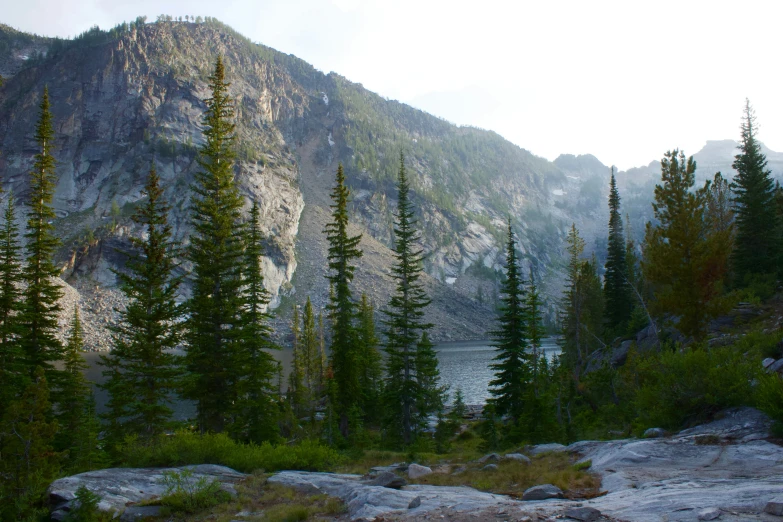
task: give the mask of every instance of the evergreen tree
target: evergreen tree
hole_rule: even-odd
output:
[[[318,333],[316,327],[315,315],[313,309],[311,300],[308,295],[306,302],[302,319],[302,348],[301,352],[302,356],[302,362],[304,373],[304,382],[307,389],[308,400],[314,409],[314,401],[318,398],[319,378],[321,361],[318,343]]]
[[[294,305],[292,317],[292,332],[293,336],[292,359],[292,364],[291,371],[288,377],[288,390],[287,395],[289,400],[289,404],[294,414],[298,416],[304,412],[306,400],[305,379],[304,375],[305,371],[305,361],[302,353],[303,352],[299,309],[298,305]]]
[[[451,411],[449,415],[452,420],[459,423],[462,423],[467,413],[467,407],[464,401],[464,395],[461,388],[458,386],[455,392],[454,399]]]
[[[704,336],[708,320],[720,311],[723,279],[727,271],[729,246],[726,241],[727,235],[711,229],[710,224],[706,217],[706,194],[704,189],[692,191],[695,178],[696,165],[692,157],[686,161],[683,154],[675,150],[666,153],[662,161],[662,184],[656,186],[653,208],[658,227],[648,223],[645,238],[644,258],[641,264],[645,279],[652,285],[654,293],[653,309],[660,315],[672,314],[678,317],[677,329],[685,335],[700,339]]]
[[[268,312],[270,297],[265,287],[260,263],[263,250],[259,208],[256,201],[253,201],[247,231],[243,277],[243,294],[241,350],[241,388],[234,431],[250,441],[257,442],[276,439],[277,435],[277,416],[274,398],[274,380],[277,370],[277,363],[268,350],[280,348],[272,341],[272,333],[268,323],[271,318]]]
[[[767,160],[756,137],[757,129],[754,112],[748,100],[746,100],[741,131],[740,153],[735,156],[733,167],[737,172],[731,187],[734,192],[734,199],[736,218],[736,238],[732,255],[732,263],[737,283],[741,285],[749,284],[754,276],[763,276],[777,273],[780,269],[780,242],[778,220],[774,202],[774,185],[771,173],[767,168]]]
[[[164,201],[159,178],[153,165],[144,188],[146,199],[133,216],[132,221],[144,229],[143,238],[130,238],[134,250],[129,254],[125,272],[116,272],[121,290],[129,301],[124,311],[120,311],[119,323],[112,326],[114,350],[101,357],[101,364],[106,368],[103,373],[107,380],[101,387],[109,392],[106,417],[109,422],[109,433],[114,442],[120,442],[125,435],[134,434],[147,441],[167,429],[172,417],[171,403],[178,388],[182,372],[178,357],[170,351],[179,345],[181,337],[181,309],[175,301],[182,278],[175,275],[177,249],[172,239],[172,231],[167,219],[169,207]]]
[[[20,285],[22,277],[21,256],[18,227],[15,221],[13,195],[9,193],[0,236],[0,420],[7,405],[22,391],[27,373],[23,363],[23,354],[18,341],[20,330],[19,322],[22,305]]]
[[[43,507],[45,490],[54,478],[59,468],[60,455],[53,450],[52,442],[57,430],[57,422],[50,418],[51,406],[49,399],[49,391],[43,367],[39,366],[35,369],[32,380],[28,385],[19,399],[9,405],[0,424],[0,476],[4,477],[0,484],[0,497],[4,499],[0,506],[0,520],[34,520],[36,515],[41,516],[43,510],[37,511],[35,507]]]
[[[56,183],[54,158],[52,154],[54,143],[54,134],[49,100],[48,89],[44,89],[35,138],[39,148],[31,174],[30,187],[30,207],[27,223],[27,258],[22,277],[27,286],[24,295],[24,306],[21,319],[22,326],[20,342],[23,347],[31,377],[38,366],[44,368],[49,386],[57,388],[59,384],[58,372],[52,363],[62,360],[63,348],[56,336],[58,329],[58,315],[61,309],[58,303],[62,290],[53,280],[59,276],[59,270],[52,260],[60,243],[55,236],[53,222],[56,217],[52,204],[53,196]]]
[[[491,367],[495,375],[490,385],[496,413],[502,416],[508,414],[515,422],[522,416],[526,391],[532,382],[532,364],[531,355],[527,350],[528,346],[526,305],[526,296],[524,291],[522,278],[516,255],[516,243],[509,218],[506,248],[506,275],[501,291],[501,302],[498,319],[498,329],[492,332],[493,344],[497,352]]]
[[[538,288],[535,282],[533,271],[531,267],[529,278],[529,286],[524,305],[524,316],[526,320],[527,339],[530,350],[531,363],[532,369],[532,380],[534,393],[537,397],[547,377],[546,372],[546,355],[543,351],[541,342],[544,335],[544,329],[541,309],[543,305]]]
[[[341,434],[345,437],[349,434],[349,413],[354,409],[360,396],[358,365],[358,345],[354,327],[354,320],[356,316],[356,304],[353,300],[350,285],[354,277],[355,261],[363,255],[359,247],[361,235],[350,236],[348,230],[348,203],[349,191],[345,184],[345,176],[341,163],[337,170],[335,186],[331,194],[332,202],[332,221],[326,225],[325,232],[329,243],[328,256],[328,266],[331,272],[327,277],[333,290],[328,307],[332,324],[331,364],[336,392],[334,404]]]
[[[375,331],[374,308],[364,292],[361,297],[359,312],[360,320],[358,333],[359,337],[360,353],[359,359],[360,369],[359,384],[362,395],[361,400],[361,408],[364,413],[365,420],[373,423],[379,420],[379,414],[377,406],[380,400],[382,377],[382,365],[381,356],[378,350],[379,340]]]
[[[188,257],[193,264],[192,296],[188,303],[189,312],[186,360],[188,375],[184,395],[197,403],[199,429],[203,432],[222,432],[231,421],[229,405],[235,404],[238,399],[241,364],[240,350],[242,297],[243,229],[241,222],[242,199],[234,179],[234,108],[230,98],[222,60],[218,56],[214,72],[209,78],[210,98],[206,100],[207,110],[203,119],[205,141],[200,150],[199,163],[201,170],[196,173],[191,214],[193,229]]]
[[[424,309],[430,302],[421,280],[423,252],[417,245],[419,239],[413,207],[409,197],[410,188],[404,163],[404,157],[401,153],[398,180],[398,203],[394,231],[394,251],[395,263],[392,269],[392,276],[395,282],[395,290],[385,311],[387,367],[387,376],[385,385],[386,419],[386,433],[393,438],[399,437],[404,445],[410,445],[422,427],[421,422],[440,407],[438,397],[442,395],[442,389],[438,386],[437,360],[426,333],[432,325],[424,321]]]
[[[605,303],[605,309],[608,327],[612,329],[623,328],[629,320],[632,308],[632,299],[626,278],[627,273],[626,260],[626,252],[623,231],[622,217],[620,211],[620,199],[613,168],[612,168],[609,199],[609,214],[607,259],[605,266],[604,284],[603,288]]]

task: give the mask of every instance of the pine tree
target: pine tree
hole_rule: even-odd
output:
[[[755,115],[750,103],[746,100],[741,131],[740,153],[735,156],[733,167],[737,172],[731,187],[734,192],[734,201],[736,217],[736,238],[732,255],[732,263],[736,282],[743,286],[749,284],[754,277],[775,274],[780,270],[780,242],[778,220],[774,202],[774,183],[767,165],[766,157],[761,151],[761,145],[756,139],[757,129]]]
[[[361,393],[361,408],[367,422],[374,423],[379,420],[379,412],[377,406],[380,400],[382,377],[382,365],[381,356],[378,350],[379,340],[375,331],[374,307],[364,292],[360,301],[359,314],[360,318],[358,332],[360,349],[359,362],[360,369],[359,382]]]
[[[513,421],[517,421],[523,413],[525,393],[532,380],[532,365],[531,354],[527,352],[528,344],[526,306],[526,297],[516,253],[516,243],[509,218],[506,248],[506,276],[501,291],[501,302],[498,319],[498,329],[492,332],[493,344],[497,353],[491,366],[496,376],[489,382],[497,415],[510,415]]]
[[[163,192],[156,170],[152,165],[144,190],[146,199],[133,216],[131,220],[145,231],[143,237],[130,239],[134,250],[129,253],[125,271],[116,272],[121,290],[129,301],[125,310],[120,312],[120,320],[112,329],[114,346],[111,352],[101,357],[101,364],[107,368],[102,374],[108,378],[101,387],[109,392],[106,417],[110,423],[109,432],[114,442],[120,442],[125,435],[134,434],[145,440],[149,440],[167,429],[172,417],[171,403],[175,396],[182,372],[178,357],[170,351],[179,345],[181,337],[181,307],[175,302],[182,279],[174,273],[178,266],[175,257],[179,252],[172,238],[172,231],[167,218],[169,207],[163,199]]]
[[[24,307],[21,319],[22,326],[20,342],[23,347],[31,377],[38,366],[44,368],[48,383],[53,389],[59,386],[58,372],[52,363],[62,360],[63,348],[56,336],[58,328],[58,315],[61,309],[58,303],[62,290],[54,281],[60,272],[52,260],[60,243],[55,236],[53,222],[56,217],[52,204],[53,196],[56,183],[55,162],[52,152],[54,144],[54,134],[49,100],[48,89],[44,89],[35,137],[39,148],[31,174],[30,187],[30,210],[28,216],[26,237],[28,254],[23,272],[23,279],[27,286],[24,295]]]
[[[36,512],[35,507],[43,505],[45,491],[59,469],[60,455],[54,451],[52,442],[57,430],[57,422],[49,417],[52,407],[49,401],[49,391],[43,367],[39,366],[35,369],[32,379],[19,399],[9,405],[0,424],[0,474],[4,479],[0,484],[0,497],[4,499],[0,506],[0,520],[33,520],[35,515],[43,515]]]
[[[349,435],[349,414],[355,407],[360,396],[358,366],[357,367],[358,349],[354,326],[354,320],[356,316],[356,304],[353,299],[350,285],[354,277],[355,261],[363,256],[359,246],[361,235],[350,236],[348,230],[348,203],[349,191],[345,184],[345,176],[341,163],[337,170],[335,186],[331,194],[332,202],[332,221],[326,225],[325,232],[329,243],[328,256],[328,265],[330,273],[327,277],[333,290],[328,307],[332,324],[331,364],[336,392],[334,402],[335,412],[339,420],[340,433],[345,437]]]
[[[306,400],[305,393],[305,363],[302,351],[302,340],[299,309],[298,305],[294,305],[292,317],[292,332],[293,338],[291,371],[288,377],[288,389],[287,394],[290,407],[295,415],[299,416],[304,412]]]
[[[238,355],[240,351],[242,294],[243,230],[241,223],[242,198],[234,181],[234,109],[230,98],[222,59],[218,57],[209,85],[211,97],[206,100],[207,110],[203,119],[205,141],[200,150],[199,163],[201,170],[196,173],[191,214],[193,229],[188,257],[193,264],[192,296],[188,303],[189,312],[186,360],[188,375],[184,395],[197,403],[199,429],[203,432],[222,432],[230,421],[229,406],[238,400],[241,359]]]
[[[613,166],[612,168],[610,187],[609,204],[608,245],[603,288],[607,323],[610,329],[624,328],[629,319],[632,308],[632,299],[626,279],[627,272],[625,244],[623,230],[622,217],[620,211],[620,198],[616,183]]]
[[[0,420],[7,405],[22,391],[27,374],[18,340],[20,329],[20,316],[22,305],[20,285],[22,277],[21,256],[18,227],[15,221],[13,194],[9,194],[0,235]]]
[[[75,449],[79,443],[78,438],[81,426],[85,421],[84,416],[85,410],[84,405],[90,394],[90,388],[83,372],[89,367],[82,354],[84,346],[82,328],[77,306],[74,307],[70,333],[64,349],[62,385],[59,391],[59,404],[61,409],[58,420],[61,428],[57,436],[55,445],[60,451],[65,451],[70,462],[75,459]]]
[[[395,290],[385,311],[387,372],[384,395],[386,406],[386,432],[390,438],[400,437],[404,445],[411,444],[422,427],[420,422],[439,408],[436,397],[443,394],[438,384],[437,361],[426,333],[433,325],[424,321],[424,310],[430,302],[421,279],[423,254],[417,244],[420,238],[409,193],[410,188],[404,163],[404,157],[401,152],[397,187],[398,191],[398,203],[394,231],[394,251],[395,263],[392,269],[392,276],[395,282]]]
[[[308,401],[313,409],[318,396],[320,365],[320,352],[318,344],[318,333],[316,327],[315,315],[313,310],[312,303],[308,295],[306,302],[302,319],[302,362],[304,373],[304,380],[307,391]]]
[[[662,161],[662,183],[655,188],[654,214],[659,226],[648,224],[646,229],[644,255],[642,266],[645,279],[652,285],[654,293],[653,309],[659,314],[672,314],[679,317],[677,329],[685,335],[700,339],[704,336],[708,320],[721,310],[722,302],[718,299],[722,293],[723,281],[727,271],[729,246],[726,242],[726,234],[712,230],[706,216],[706,194],[704,189],[692,191],[695,180],[696,165],[692,157],[686,161],[683,154],[675,150],[666,153]]]
[[[524,305],[524,316],[526,320],[527,339],[530,352],[532,371],[532,380],[534,393],[537,397],[541,389],[546,378],[546,355],[542,350],[542,346],[541,342],[544,335],[544,331],[541,308],[543,304],[534,277],[533,271],[531,267],[529,278],[529,285]]]
[[[265,287],[260,263],[263,252],[263,238],[260,222],[260,213],[257,202],[253,201],[248,222],[243,273],[243,294],[241,350],[241,388],[235,425],[233,429],[237,435],[256,443],[277,438],[277,413],[274,398],[274,380],[277,370],[277,363],[268,350],[280,348],[272,341],[272,333],[269,323],[271,317],[268,312],[270,297]]]

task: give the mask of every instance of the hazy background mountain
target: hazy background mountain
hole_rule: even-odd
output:
[[[259,200],[267,236],[264,274],[282,325],[292,304],[310,295],[319,308],[326,302],[324,225],[329,219],[329,193],[338,163],[344,163],[353,197],[352,222],[365,236],[356,285],[382,309],[392,288],[389,273],[399,151],[405,151],[427,258],[425,267],[434,301],[429,314],[439,339],[483,338],[493,321],[506,218],[510,216],[519,235],[523,265],[541,282],[552,319],[562,280],[562,238],[574,221],[600,257],[605,243],[609,168],[590,155],[563,155],[551,163],[509,142],[494,132],[455,125],[399,102],[387,100],[334,73],[324,74],[297,58],[254,43],[215,20],[204,23],[172,22],[123,24],[110,31],[93,30],[71,41],[35,37],[0,25],[0,74],[8,80],[0,90],[0,167],[4,186],[24,202],[28,190],[27,175],[35,153],[33,137],[40,92],[48,84],[53,101],[59,180],[55,198],[62,249],[63,277],[80,293],[86,320],[104,321],[101,302],[116,302],[114,269],[123,263],[116,251],[127,247],[127,236],[135,232],[129,219],[140,199],[143,181],[153,159],[166,185],[176,236],[185,241],[190,231],[188,216],[189,191],[199,146],[207,78],[218,54],[223,55],[237,108],[238,163],[237,178],[245,196]],[[617,174],[625,209],[638,236],[651,215],[652,189],[660,173],[658,162]],[[735,142],[709,142],[697,155],[699,181],[719,170],[731,176]],[[783,154],[766,151],[776,177],[783,175]]]

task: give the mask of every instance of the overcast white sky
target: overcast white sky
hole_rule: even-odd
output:
[[[614,164],[623,169],[659,159],[667,149],[679,147],[689,154],[697,152],[708,139],[737,139],[744,98],[749,97],[758,114],[761,140],[774,150],[783,151],[783,86],[780,60],[782,7],[775,1],[605,1],[377,0],[172,0],[27,0],[23,2],[4,0],[0,21],[19,29],[49,36],[72,36],[96,24],[104,28],[145,15],[152,21],[158,14],[214,16],[256,41],[303,58],[324,72],[335,71],[386,97],[406,102],[454,122],[490,129],[538,155],[553,159],[562,153],[593,154],[606,164]]]

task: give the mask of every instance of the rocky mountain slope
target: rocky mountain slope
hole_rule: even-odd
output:
[[[492,324],[505,223],[510,215],[518,231],[522,261],[540,280],[552,314],[561,285],[562,239],[571,222],[576,222],[592,246],[600,243],[606,220],[604,200],[609,170],[592,156],[562,157],[552,163],[527,152],[492,132],[452,124],[395,101],[387,100],[334,73],[324,74],[303,61],[252,42],[215,20],[199,23],[168,21],[147,24],[141,20],[106,31],[95,29],[69,41],[36,37],[0,25],[0,74],[7,79],[0,91],[0,174],[5,188],[24,204],[28,189],[27,177],[36,147],[32,139],[41,90],[48,84],[53,102],[59,180],[55,197],[64,278],[88,301],[116,302],[114,269],[121,266],[128,235],[136,233],[129,219],[139,201],[146,172],[153,160],[164,182],[177,238],[187,245],[189,189],[195,171],[208,78],[217,55],[223,55],[237,110],[237,179],[246,198],[259,201],[267,238],[264,274],[279,315],[280,332],[292,305],[310,295],[319,308],[326,302],[324,225],[329,218],[329,191],[338,162],[344,163],[353,196],[350,212],[357,231],[363,232],[365,256],[358,267],[356,286],[382,308],[392,288],[390,272],[396,170],[401,149],[406,155],[427,257],[425,267],[434,301],[430,313],[437,339],[483,338]]]

